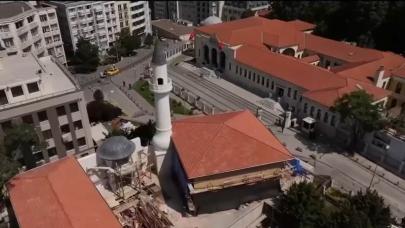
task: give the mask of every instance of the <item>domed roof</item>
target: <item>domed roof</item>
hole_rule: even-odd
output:
[[[128,157],[134,152],[135,148],[135,144],[123,136],[114,136],[109,138],[102,144],[98,150],[98,155],[99,155],[101,159],[113,161],[116,160],[120,160]]]
[[[215,24],[222,23],[222,21],[219,17],[215,16],[210,16],[208,17],[200,23],[205,26],[207,25],[211,25]]]

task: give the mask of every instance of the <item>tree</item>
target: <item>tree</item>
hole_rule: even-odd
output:
[[[4,198],[2,189],[9,179],[17,174],[21,165],[18,162],[11,159],[6,155],[5,150],[1,145],[0,148],[0,201]]]
[[[246,18],[250,17],[255,16],[255,12],[250,9],[248,9],[244,11],[241,16],[242,20],[244,18]]]
[[[129,28],[125,28],[120,31],[119,38],[114,45],[109,51],[108,54],[112,56],[116,56],[118,51],[118,57],[124,56],[128,56],[132,54],[134,50],[140,47],[141,45],[141,40],[139,36],[135,36],[130,34]]]
[[[10,158],[13,158],[14,160],[19,159],[26,166],[28,170],[36,167],[36,162],[32,152],[35,150],[39,150],[43,149],[46,145],[39,140],[38,136],[35,131],[35,130],[32,126],[28,124],[22,123],[22,124],[14,126],[10,129],[7,130],[4,139],[4,145],[6,152]]]
[[[153,35],[148,33],[145,38],[144,42],[145,46],[146,44],[149,48],[152,44],[153,46],[154,40]]]
[[[324,211],[324,204],[320,192],[316,190],[315,186],[313,184],[309,183],[302,182],[302,183],[292,185],[286,194],[282,195],[276,202],[275,207],[277,208],[276,219],[280,227],[284,228],[323,227],[328,227],[327,222],[327,217]]]
[[[350,145],[352,148],[356,142],[365,132],[369,132],[374,130],[381,129],[383,124],[382,116],[380,114],[380,109],[378,105],[371,104],[373,101],[372,96],[363,90],[357,90],[343,96],[335,101],[335,105],[332,109],[333,111],[337,111],[340,115],[342,121],[346,121],[351,125],[352,131],[352,139]]]
[[[79,73],[87,73],[91,72],[96,71],[97,67],[98,66],[100,61],[99,58],[98,47],[83,38],[79,38],[78,42],[77,43],[77,49],[74,54],[73,61],[73,63],[78,66],[75,66],[75,71]]]

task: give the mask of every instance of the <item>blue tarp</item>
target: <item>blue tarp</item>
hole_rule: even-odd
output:
[[[304,175],[305,173],[305,169],[301,166],[300,162],[301,161],[297,159],[293,159],[291,162],[291,164],[293,167],[293,171],[294,175]]]

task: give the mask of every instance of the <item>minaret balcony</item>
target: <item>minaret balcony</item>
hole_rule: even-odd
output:
[[[151,91],[151,92],[156,93],[169,93],[172,89],[172,81],[169,77],[166,82],[162,84],[159,84],[154,81],[155,80],[149,82],[149,87]]]

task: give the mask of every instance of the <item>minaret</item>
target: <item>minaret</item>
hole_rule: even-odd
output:
[[[168,78],[167,69],[167,65],[165,53],[166,48],[164,43],[159,40],[155,46],[152,58],[152,65],[153,73],[151,79],[150,85],[150,89],[154,94],[155,112],[156,128],[156,132],[154,136],[152,141],[154,154],[156,159],[156,167],[159,174],[166,153],[170,145],[172,129],[171,120],[170,102],[169,95],[172,88],[172,81]]]

